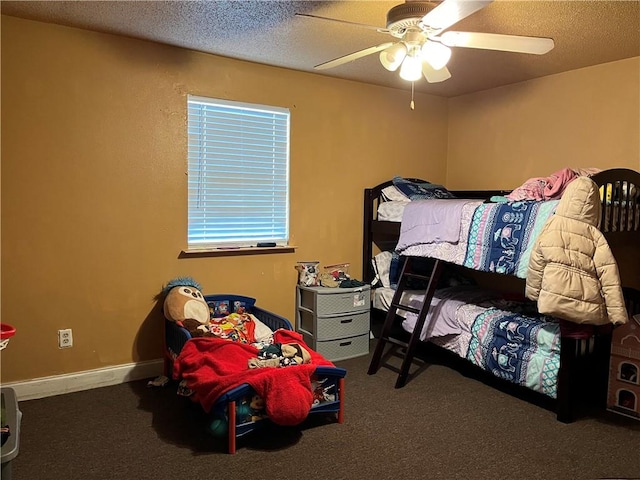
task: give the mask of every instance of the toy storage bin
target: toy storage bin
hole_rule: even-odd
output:
[[[306,286],[313,286],[318,284],[319,266],[319,261],[311,261],[309,262],[298,262],[295,268],[299,273],[298,278],[298,284]]]
[[[6,348],[11,338],[16,333],[16,329],[12,326],[4,323],[0,323],[0,350]]]
[[[0,388],[1,416],[1,422],[3,426],[8,425],[10,429],[10,435],[0,448],[1,454],[1,464],[0,477],[4,480],[11,480],[12,476],[11,461],[18,455],[20,431],[20,426],[22,414],[18,407],[17,399],[14,390],[10,388]]]

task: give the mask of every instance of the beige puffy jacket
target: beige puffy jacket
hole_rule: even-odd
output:
[[[531,254],[526,281],[526,297],[537,301],[538,310],[542,313],[580,324],[601,325],[609,323],[618,324],[626,323],[628,318],[621,287],[617,263],[604,236],[597,228],[601,210],[598,186],[589,177],[578,177],[568,185],[557,207],[555,215],[547,221],[535,243]]]

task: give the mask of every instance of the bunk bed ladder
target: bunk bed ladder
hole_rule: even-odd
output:
[[[427,275],[415,272],[413,266],[414,258],[407,257],[403,265],[399,282],[384,321],[383,327],[371,360],[368,372],[369,375],[375,374],[381,366],[384,351],[387,344],[391,344],[391,348],[403,347],[404,353],[395,388],[401,388],[406,384],[416,348],[420,340],[420,335],[422,331],[435,289],[444,266],[441,260],[434,260],[431,273]],[[407,343],[391,336],[392,329],[398,310],[404,310],[418,314],[416,325]],[[408,287],[410,279],[428,280],[424,301],[420,309],[401,304],[402,296]]]

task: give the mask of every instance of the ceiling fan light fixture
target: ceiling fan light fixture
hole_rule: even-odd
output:
[[[380,53],[380,61],[384,68],[390,71],[395,71],[399,68],[406,56],[407,52],[407,49],[403,42],[398,42]]]
[[[357,51],[314,66],[317,71],[339,66],[372,54],[377,53],[384,68],[394,72],[399,69],[399,74],[402,79],[413,82],[424,76],[429,83],[439,83],[451,78],[451,72],[446,68],[452,54],[451,48],[458,47],[506,52],[542,55],[553,49],[555,45],[553,38],[498,34],[482,32],[461,32],[447,30],[452,26],[490,4],[496,0],[406,0],[403,4],[395,6],[388,11],[386,28],[307,14],[295,14],[300,16],[316,18],[358,26],[389,34],[400,41],[387,42]]]
[[[446,66],[451,57],[451,49],[443,44],[431,41],[427,41],[423,46],[421,52],[422,59],[429,63],[435,70],[439,70]]]
[[[422,59],[418,56],[413,56],[409,55],[405,57],[405,58],[400,69],[400,77],[407,81],[416,81],[420,79],[422,75]]]

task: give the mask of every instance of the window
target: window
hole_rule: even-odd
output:
[[[289,148],[290,114],[288,109],[220,100],[188,95],[188,249],[255,246],[260,242],[272,242],[278,245],[287,245],[289,234]]]

